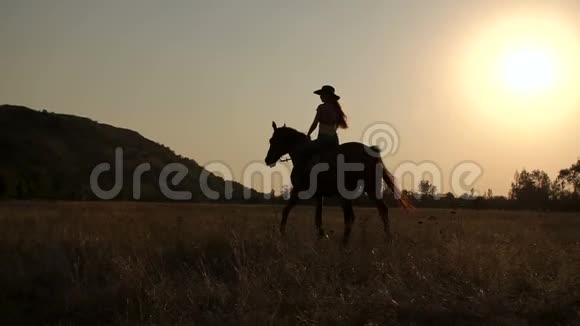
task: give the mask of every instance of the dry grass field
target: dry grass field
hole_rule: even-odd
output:
[[[391,209],[394,242],[388,244],[383,237],[381,223],[374,209],[354,208],[357,216],[350,246],[344,250],[339,245],[342,228],[342,213],[336,208],[326,208],[323,220],[329,239],[316,240],[312,207],[297,207],[290,216],[286,238],[281,239],[277,231],[281,206],[235,206],[126,203],[7,202],[0,204],[0,324],[115,325],[258,325],[337,324],[360,325],[401,324],[503,324],[516,325],[539,324],[580,324],[580,215],[558,213],[418,209],[411,216]]]

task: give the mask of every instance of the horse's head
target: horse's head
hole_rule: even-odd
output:
[[[291,128],[285,126],[277,127],[275,122],[272,122],[273,134],[269,141],[270,145],[265,161],[266,164],[272,166],[284,155],[291,153],[296,147],[298,145],[307,141],[307,136]]]

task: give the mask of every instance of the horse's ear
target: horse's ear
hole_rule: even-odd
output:
[[[275,122],[273,120],[272,122],[272,126],[275,131],[277,128],[277,126]]]
[[[283,127],[286,127],[286,124],[284,123]]]

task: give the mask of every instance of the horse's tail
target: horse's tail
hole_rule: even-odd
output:
[[[378,160],[382,167],[383,173],[382,178],[387,185],[393,192],[395,197],[399,202],[405,211],[409,212],[414,209],[414,207],[411,202],[409,198],[405,193],[400,191],[396,185],[395,181],[395,177],[388,171],[379,155],[377,155]],[[373,146],[370,148],[378,154],[380,153],[380,149],[376,146]]]

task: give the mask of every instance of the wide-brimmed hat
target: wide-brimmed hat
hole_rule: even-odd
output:
[[[333,97],[337,100],[340,99],[340,96],[336,95],[335,92],[335,88],[329,85],[323,85],[321,89],[314,91],[314,94],[320,95],[324,95],[328,96]]]

